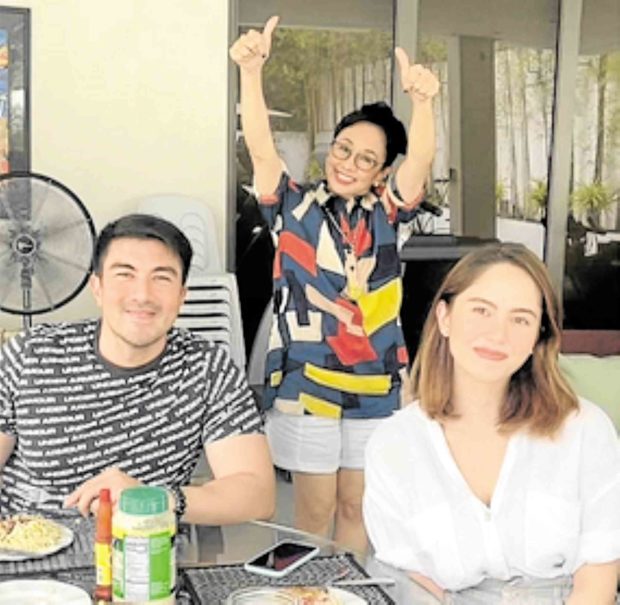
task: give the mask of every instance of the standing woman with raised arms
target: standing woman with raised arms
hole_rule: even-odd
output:
[[[361,553],[368,544],[360,512],[364,484],[363,455],[366,440],[381,418],[389,416],[399,406],[402,374],[408,362],[399,316],[402,294],[397,240],[398,227],[413,220],[423,196],[435,148],[432,98],[440,87],[436,77],[421,65],[412,65],[404,50],[396,48],[402,87],[413,103],[409,135],[386,103],[368,104],[344,117],[336,127],[325,165],[326,180],[300,185],[291,180],[273,142],[262,86],[262,68],[269,55],[278,17],[269,18],[262,32],[251,30],[235,41],[229,53],[240,69],[242,129],[253,165],[255,190],[263,213],[278,243],[274,263],[274,321],[267,360],[264,407],[267,411],[266,429],[275,464],[293,472],[296,526],[316,534],[328,535],[333,522],[336,541]],[[391,165],[400,152],[406,156],[394,174]]]

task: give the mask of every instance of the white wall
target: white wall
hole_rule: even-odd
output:
[[[77,194],[91,212],[98,230],[112,218],[134,210],[139,197],[155,193],[178,193],[205,198],[215,213],[220,235],[225,233],[227,180],[228,12],[228,0],[35,0],[15,0],[3,4],[31,8],[31,169],[59,180]],[[57,312],[36,317],[34,321],[75,319],[96,314],[96,308],[87,291]],[[20,326],[22,319],[0,313],[0,327]],[[225,244],[223,236],[218,244],[224,256]]]

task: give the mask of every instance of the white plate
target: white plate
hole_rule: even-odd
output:
[[[255,589],[247,588],[236,591],[228,597],[226,603],[230,605],[236,602],[250,605],[253,603],[266,605],[270,596],[274,597],[272,603],[280,603],[274,595],[281,594],[281,588],[269,588],[265,587]],[[366,600],[346,590],[331,587],[328,589],[329,595],[337,598],[339,605],[369,605]],[[235,596],[239,599],[237,602]],[[1,600],[0,605],[3,605]]]
[[[54,522],[61,528],[61,538],[59,542],[53,546],[41,551],[36,552],[31,555],[11,555],[0,553],[0,561],[20,561],[28,559],[39,558],[44,557],[57,552],[71,544],[74,538],[74,534],[72,530],[60,523]]]
[[[91,605],[92,601],[88,594],[82,589],[72,585],[52,580],[25,580],[14,580],[0,583],[0,605]]]
[[[364,599],[346,590],[335,588],[330,587],[329,592],[330,596],[333,596],[339,599],[341,605],[368,605],[368,602]]]

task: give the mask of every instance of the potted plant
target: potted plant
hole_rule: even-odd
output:
[[[587,224],[596,229],[601,230],[601,215],[605,212],[609,210],[612,206],[620,201],[620,191],[614,191],[599,180],[589,184],[582,184],[575,188],[571,196],[571,207],[577,213],[585,215]]]

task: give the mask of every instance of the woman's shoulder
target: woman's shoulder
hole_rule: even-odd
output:
[[[436,421],[431,420],[420,407],[416,401],[402,408],[381,422],[371,436],[366,448],[366,468],[370,471],[386,472],[394,477],[411,476],[412,460],[425,468],[431,468],[435,459],[439,445],[441,430]]]
[[[413,400],[402,407],[386,419],[386,422],[390,422],[396,424],[404,423],[416,426],[425,424],[429,422],[433,422],[422,408],[419,400]]]
[[[571,413],[567,419],[566,426],[570,428],[574,427],[581,430],[588,429],[598,430],[605,428],[616,432],[613,422],[606,412],[599,406],[595,403],[583,398],[579,398],[578,403],[578,409]]]
[[[385,441],[389,442],[404,439],[408,439],[418,433],[425,432],[432,421],[421,408],[417,400],[406,405],[382,421],[374,432],[372,437],[377,441]]]
[[[575,447],[583,448],[583,444],[592,444],[585,447],[599,446],[608,447],[618,443],[618,433],[611,419],[601,407],[586,399],[579,398],[577,408],[570,413],[558,432],[551,440],[557,447],[571,449]]]

